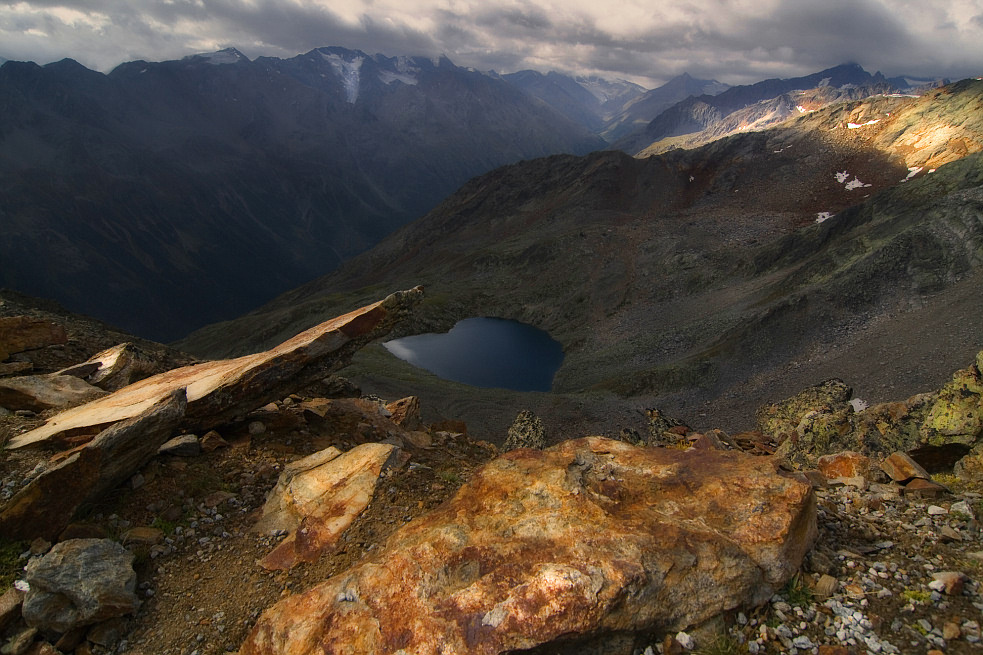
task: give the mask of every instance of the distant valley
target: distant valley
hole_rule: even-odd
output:
[[[437,418],[465,418],[479,436],[502,432],[520,407],[532,409],[555,429],[605,432],[637,421],[644,408],[657,405],[717,424],[747,425],[749,409],[832,375],[858,375],[868,396],[892,398],[933,386],[979,349],[981,234],[982,82],[888,79],[850,63],[800,78],[735,87],[682,75],[651,91],[625,81],[526,71],[502,75],[463,69],[446,60],[383,56],[336,48],[321,48],[291,59],[247,59],[234,49],[161,63],[130,62],[103,76],[68,60],[45,66],[9,61],[0,66],[0,101],[7,120],[0,129],[0,286],[47,298],[154,340],[176,342],[197,356],[218,357],[261,349],[323,320],[402,288],[425,285],[426,301],[400,335],[446,330],[462,318],[485,316],[516,319],[550,332],[566,355],[550,394],[482,390],[443,381],[390,356],[381,346],[366,349],[347,373],[369,392],[387,396],[420,395]]]
[[[365,386],[391,394],[418,392],[441,413],[463,417],[494,432],[506,428],[517,407],[529,406],[557,426],[602,429],[651,404],[704,417],[711,424],[747,425],[752,408],[824,377],[857,375],[861,393],[877,400],[927,389],[979,348],[980,273],[983,251],[983,82],[968,80],[915,97],[895,94],[831,104],[765,131],[742,133],[698,148],[639,159],[615,151],[546,158],[505,167],[469,182],[424,218],[405,227],[327,277],[296,289],[251,315],[195,333],[180,345],[201,354],[224,355],[268,345],[320,319],[395,289],[423,283],[428,295],[412,332],[444,330],[468,315],[514,318],[547,330],[564,345],[566,357],[549,396],[478,391],[439,381],[370,348],[354,373]]]
[[[205,324],[235,317],[289,289],[324,274],[430,210],[470,178],[509,163],[562,153],[578,155],[613,147],[633,154],[696,145],[735,131],[762,128],[789,117],[789,94],[809,94],[808,107],[908,86],[906,80],[887,80],[850,64],[802,78],[737,87],[681,75],[652,91],[626,81],[527,71],[502,75],[459,68],[445,58],[391,57],[338,48],[320,48],[288,60],[264,57],[251,61],[233,49],[166,62],[128,62],[104,76],[69,60],[43,66],[10,60],[0,67],[0,177],[0,286],[48,298],[147,338],[169,342]]]

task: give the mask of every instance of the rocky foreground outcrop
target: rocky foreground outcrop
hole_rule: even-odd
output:
[[[914,458],[931,473],[950,470],[958,463],[958,470],[979,478],[983,477],[983,350],[972,365],[954,372],[952,379],[940,389],[916,395],[902,401],[884,403],[868,407],[861,401],[853,400],[851,388],[840,380],[827,380],[781,402],[763,407],[758,411],[758,424],[760,432],[782,443],[776,454],[796,466],[814,466],[818,458],[829,453],[846,450],[884,457],[898,451],[911,452]]]
[[[491,461],[443,507],[394,533],[380,554],[302,594],[282,600],[263,615],[239,652],[243,655],[323,653],[501,653],[548,644],[568,652],[586,652],[604,642],[604,653],[632,652],[636,634],[679,630],[705,621],[726,610],[762,604],[794,574],[816,536],[815,499],[810,486],[779,474],[771,461],[738,453],[640,448],[604,438],[592,437],[565,442],[545,451],[518,449]]]
[[[145,379],[87,403],[59,413],[38,428],[15,436],[6,443],[8,450],[46,443],[61,438],[63,446],[74,446],[74,450],[54,466],[41,473],[0,508],[0,533],[7,537],[29,540],[39,536],[50,539],[58,536],[83,504],[89,503],[122,482],[153,458],[159,448],[181,428],[192,430],[213,428],[318,380],[349,361],[352,354],[367,343],[387,333],[422,298],[422,288],[395,293],[382,300],[310,328],[270,350],[230,360],[219,360],[174,369]],[[75,380],[74,376],[57,376]]]

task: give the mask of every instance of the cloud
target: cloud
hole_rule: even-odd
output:
[[[33,60],[43,63],[69,56],[103,72],[126,60],[163,60],[235,45],[250,57],[265,55],[288,57],[321,46],[335,45],[389,55],[446,55],[459,65],[503,72],[529,68],[625,77],[654,85],[682,72],[737,83],[806,74],[850,60],[889,75],[903,74],[961,76],[978,74],[983,55],[983,0],[826,0],[820,3],[797,0],[703,0],[657,3],[646,0],[540,0],[522,2],[515,0],[28,0],[0,4],[0,57]]]

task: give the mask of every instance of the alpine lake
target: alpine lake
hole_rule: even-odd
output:
[[[551,390],[553,378],[564,358],[562,345],[545,332],[531,325],[508,319],[484,317],[462,319],[447,333],[414,335],[386,342],[382,345],[393,355],[420,368],[426,369],[441,378],[477,387],[546,392]]]

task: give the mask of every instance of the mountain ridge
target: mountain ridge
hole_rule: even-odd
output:
[[[705,130],[712,127],[730,115],[751,105],[797,91],[827,87],[844,90],[855,87],[869,87],[868,95],[883,91],[896,91],[909,88],[906,82],[902,88],[897,84],[905,81],[901,78],[894,78],[894,83],[888,80],[879,72],[870,74],[857,63],[847,63],[804,76],[785,79],[772,78],[752,84],[731,87],[715,95],[695,95],[679,102],[659,114],[643,130],[627,136],[614,143],[612,147],[624,150],[630,154],[637,154],[653,143],[666,138],[684,135]]]
[[[470,177],[510,161],[560,152],[588,152],[603,146],[603,141],[503,82],[454,66],[450,61],[369,57],[355,50],[316,49],[288,61],[265,57],[252,61],[233,51],[166,62],[128,62],[103,75],[68,59],[47,66],[9,61],[0,68],[0,107],[7,118],[0,130],[0,170],[8,181],[0,192],[5,239],[0,246],[0,284],[34,295],[55,298],[67,306],[161,341],[179,337],[195,326],[236,315],[331,268],[427,210]],[[108,279],[104,292],[90,293]],[[361,74],[354,86],[356,60]]]

